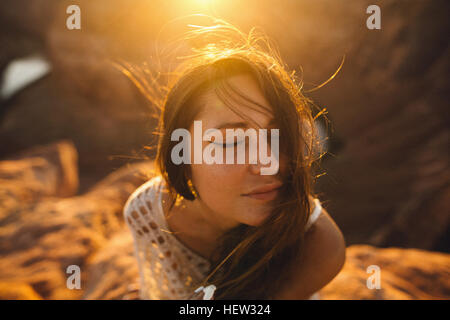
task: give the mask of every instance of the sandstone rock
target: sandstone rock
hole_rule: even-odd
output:
[[[4,282],[0,282],[0,299],[5,300],[40,300],[42,299],[34,290],[31,286],[25,283]]]
[[[77,151],[73,143],[69,140],[63,140],[58,142],[46,145],[33,147],[20,152],[7,158],[2,161],[2,167],[0,173],[0,178],[6,179],[10,182],[15,182],[23,187],[28,183],[34,183],[47,188],[42,194],[51,196],[68,197],[76,194],[78,187],[78,165],[77,167],[78,156]],[[39,166],[41,159],[45,159],[42,163],[48,164],[46,168],[41,168],[34,170],[33,174],[29,173],[25,168],[28,167]],[[26,161],[30,161],[29,166]]]
[[[153,167],[152,162],[143,162],[129,167],[125,167],[115,172],[101,181],[86,194],[69,198],[49,197],[44,198],[28,206],[19,206],[6,212],[1,212],[4,218],[0,226],[0,282],[12,282],[29,284],[43,299],[77,299],[82,295],[82,290],[70,290],[66,287],[67,273],[67,266],[76,265],[81,268],[82,285],[85,281],[87,276],[84,268],[89,257],[105,245],[109,238],[124,228],[123,213],[123,205],[130,195],[138,186],[147,181]],[[19,162],[22,160],[15,160],[10,163]]]
[[[366,299],[387,300],[450,299],[450,254],[415,249],[389,248],[382,249],[366,245],[353,245],[347,248],[347,256],[345,265],[336,278],[320,291],[321,299],[352,299],[361,300]],[[367,280],[373,273],[368,273],[367,268],[373,264],[380,268],[381,289],[368,289]]]
[[[33,206],[38,201],[46,197],[64,197],[76,195],[78,184],[77,153],[73,145],[70,141],[61,141],[50,145],[36,147],[2,160],[0,162],[0,224],[10,223],[18,216],[14,214],[21,207]],[[3,220],[10,219],[9,222]]]
[[[377,246],[413,247],[434,250],[449,251],[448,158],[448,141],[449,133],[447,116],[449,55],[447,35],[449,2],[444,0],[403,2],[387,0],[380,4],[382,17],[381,30],[368,30],[365,25],[367,7],[374,3],[370,0],[355,1],[349,7],[332,0],[312,1],[308,0],[288,1],[275,7],[269,0],[248,1],[248,10],[239,10],[241,1],[231,0],[216,4],[225,19],[232,17],[232,22],[247,31],[257,24],[276,41],[282,56],[305,82],[305,92],[327,80],[336,70],[345,55],[343,67],[333,80],[319,90],[308,93],[320,109],[326,107],[326,116],[330,121],[328,130],[330,153],[323,158],[316,190],[346,236],[348,244],[367,243]],[[71,137],[80,155],[82,190],[124,164],[120,157],[142,158],[143,154],[154,157],[154,150],[147,154],[143,145],[154,146],[156,141],[151,133],[157,124],[152,117],[152,102],[146,102],[132,84],[108,63],[109,58],[120,58],[131,63],[147,62],[152,72],[165,71],[170,65],[168,43],[182,23],[167,24],[169,20],[186,14],[187,8],[166,6],[164,1],[134,1],[132,5],[123,0],[95,1],[79,0],[84,20],[91,23],[81,33],[65,30],[65,3],[46,0],[27,2],[23,0],[2,2],[0,16],[5,25],[1,32],[7,44],[21,35],[48,57],[53,67],[52,74],[6,103],[8,111],[0,127],[0,143],[3,155],[56,139]],[[4,46],[9,49],[0,62],[30,52],[28,41],[22,41],[16,46]],[[168,54],[160,57],[162,70],[154,69],[159,65],[151,54],[157,45]],[[317,119],[326,125],[325,116]],[[150,20],[148,12],[157,12]]]
[[[138,292],[140,286],[139,279],[138,267],[134,253],[134,245],[131,233],[127,227],[113,237],[104,248],[90,258],[86,267],[86,272],[88,273],[88,277],[82,299],[103,299],[107,300],[116,299],[139,299]]]

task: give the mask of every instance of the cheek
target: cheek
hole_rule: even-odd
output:
[[[212,164],[212,165],[203,164],[191,165],[192,170],[193,182],[196,188],[201,195],[203,200],[212,208],[221,207],[231,208],[238,200],[240,196],[243,183],[242,178],[243,166],[235,165]]]
[[[245,165],[208,165],[202,164],[200,165],[191,165],[193,181],[195,187],[200,194],[206,205],[222,217],[227,217],[248,225],[256,226],[260,225],[270,212],[270,207],[242,197],[240,194],[246,191],[242,189],[246,175],[246,170]]]

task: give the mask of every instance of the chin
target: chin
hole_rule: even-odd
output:
[[[257,227],[263,224],[263,223],[266,219],[270,213],[270,211],[266,211],[268,212],[256,213],[255,213],[250,216],[245,217],[247,218],[246,221],[241,222],[247,225]]]

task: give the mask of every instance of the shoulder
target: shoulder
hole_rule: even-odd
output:
[[[331,258],[336,256],[341,257],[345,250],[346,245],[344,237],[341,231],[335,222],[329,214],[324,208],[321,208],[321,212],[314,224],[314,228],[308,231],[305,236],[305,241],[308,245],[309,250],[308,253],[310,257],[324,258],[327,257]]]
[[[139,202],[145,200],[151,200],[152,196],[154,197],[159,189],[160,184],[162,180],[162,176],[155,176],[141,185],[134,191],[132,193],[128,198],[123,208],[123,214],[126,220],[132,216],[134,211],[139,207]],[[134,218],[136,217],[131,217]]]
[[[331,279],[340,271],[345,261],[345,256],[346,246],[345,239],[339,227],[330,215],[325,208],[321,208],[321,213],[315,222],[313,227],[305,234],[305,253],[304,257],[308,260],[306,264],[311,265],[315,265],[322,274],[320,276]]]
[[[345,256],[346,246],[344,236],[337,225],[323,207],[320,215],[314,223],[314,227],[307,231],[305,235],[305,244],[303,248],[304,252],[300,256],[294,263],[289,280],[276,297],[278,299],[307,299],[310,295],[324,287],[327,284],[340,272],[345,262]]]
[[[320,200],[317,198],[313,198],[310,194],[309,197],[309,202],[311,210],[311,212],[310,216],[306,225],[306,230],[309,230],[318,219],[319,218],[321,214],[323,209],[321,205]]]

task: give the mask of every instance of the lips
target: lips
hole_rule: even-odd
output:
[[[258,200],[269,201],[273,200],[277,197],[279,190],[282,186],[282,184],[280,183],[276,183],[267,185],[260,187],[255,189],[249,193],[245,194],[242,194],[242,196],[253,199]]]
[[[262,187],[257,188],[250,192],[242,195],[247,196],[261,194],[268,193],[276,190],[280,188],[283,185],[280,183],[274,183],[276,184],[272,184],[266,185]]]
[[[260,201],[271,201],[275,199],[277,197],[278,193],[278,189],[272,189],[274,190],[262,193],[256,193],[245,195],[244,196],[244,197]]]

